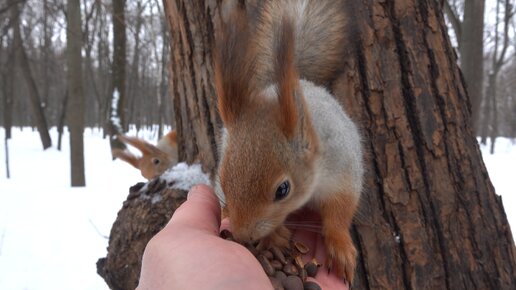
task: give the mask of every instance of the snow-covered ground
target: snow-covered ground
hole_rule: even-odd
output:
[[[516,186],[512,182],[516,177],[516,140],[512,140],[505,138],[497,138],[495,144],[495,154],[489,154],[490,144],[485,146],[481,146],[484,162],[488,170],[489,176],[497,194],[502,196],[502,199],[507,216],[514,236],[516,236]]]
[[[144,180],[136,169],[120,161],[111,161],[108,140],[102,138],[102,131],[88,129],[85,133],[86,188],[70,188],[68,135],[63,136],[63,151],[58,151],[54,148],[42,151],[38,133],[26,128],[13,130],[13,137],[9,142],[10,171],[11,179],[6,179],[5,161],[4,130],[0,128],[0,217],[0,289],[5,290],[88,289],[93,290],[109,289],[96,273],[95,264],[98,258],[105,256],[109,232],[116,215],[127,195],[129,186]],[[508,217],[511,224],[516,228],[516,193],[511,183],[511,179],[516,171],[516,145],[505,139],[498,139],[496,155],[487,155],[487,148],[481,148],[485,152],[484,159],[498,194],[502,195]],[[149,131],[142,135],[148,140],[157,140]],[[52,130],[51,135],[55,144],[57,140],[57,132]]]
[[[68,135],[63,136],[63,151],[57,151],[55,146],[43,152],[38,134],[27,128],[13,130],[13,136],[9,143],[10,170],[11,178],[6,180],[4,134],[3,127],[0,133],[2,142],[0,148],[0,289],[7,290],[80,289],[108,289],[105,283],[96,273],[96,262],[98,258],[105,256],[109,232],[116,215],[127,195],[129,187],[139,181],[145,181],[137,170],[125,163],[111,160],[108,139],[103,139],[101,131],[88,129],[85,133],[85,152],[86,188],[71,188],[70,183]],[[52,129],[51,135],[54,143],[57,143],[57,131]]]

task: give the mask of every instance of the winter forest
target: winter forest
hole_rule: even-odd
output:
[[[119,77],[124,86],[120,101],[121,106],[120,111],[124,129],[131,124],[139,128],[161,123],[172,124],[173,116],[167,89],[169,49],[167,28],[161,1],[79,1],[80,17],[79,38],[72,38],[80,43],[82,70],[80,74],[82,82],[84,105],[84,127],[105,127],[108,119],[114,88],[113,80]],[[2,126],[37,126],[37,112],[26,113],[25,108],[32,107],[31,100],[36,100],[36,112],[42,111],[47,128],[61,125],[68,114],[66,105],[71,96],[67,89],[67,55],[70,44],[66,34],[71,24],[67,22],[68,8],[71,4],[65,1],[7,1],[2,1],[1,15],[2,31],[1,45],[2,73]],[[122,76],[114,77],[115,71]],[[113,69],[119,65],[123,70]]]
[[[0,9],[1,32],[0,45],[1,100],[0,123],[6,130],[8,139],[10,127],[30,126],[40,131],[44,148],[59,141],[47,138],[49,127],[65,127],[67,115],[72,119],[84,116],[83,126],[104,128],[107,135],[111,134],[109,122],[114,113],[122,120],[122,133],[133,124],[137,130],[157,124],[174,126],[174,112],[168,85],[170,58],[169,33],[161,1],[108,1],[88,0],[80,1],[80,37],[66,38],[71,23],[67,22],[68,2],[51,0],[35,1],[3,0]],[[514,3],[510,1],[463,1],[449,0],[443,2],[443,9],[449,33],[465,79],[468,84],[472,110],[472,124],[477,136],[481,137],[484,144],[487,138],[508,137],[513,139],[516,135],[516,98],[513,93],[516,89],[515,34]],[[79,41],[81,56],[81,70],[77,77],[81,79],[82,93],[79,109],[67,104],[77,96],[70,96],[69,87],[70,77],[68,57],[71,40]],[[115,87],[120,87],[120,98],[113,103]]]
[[[350,45],[350,55],[330,88],[362,130],[367,153],[368,175],[365,182],[369,191],[361,200],[363,208],[352,228],[352,235],[359,252],[354,289],[515,289],[516,285],[516,251],[507,218],[516,209],[507,206],[510,196],[496,196],[492,183],[513,168],[500,166],[506,159],[511,166],[515,156],[516,122],[516,0],[405,0],[365,1],[343,0],[352,9],[359,40]],[[127,253],[142,252],[147,242],[166,222],[182,200],[174,189],[168,192],[165,176],[142,179],[139,171],[121,160],[117,150],[135,150],[119,135],[136,136],[154,144],[172,128],[177,131],[178,160],[190,164],[198,162],[209,176],[214,174],[219,157],[217,152],[220,124],[213,81],[212,52],[220,6],[229,0],[0,0],[0,122],[2,182],[7,182],[20,166],[17,159],[29,162],[36,149],[46,164],[59,159],[67,165],[57,171],[71,177],[61,187],[68,195],[68,186],[84,188],[74,193],[89,195],[85,226],[96,233],[84,240],[99,242],[100,252],[86,252],[91,277],[82,289],[133,289],[137,284],[141,258]],[[3,248],[8,246],[9,226],[0,224],[0,281],[8,263],[1,265],[3,256],[15,261]],[[96,217],[94,204],[103,204],[109,215]],[[133,198],[144,190],[153,202]],[[145,183],[127,195],[128,188],[140,181]],[[11,288],[16,289],[61,289],[55,283],[45,288]],[[109,198],[99,195],[104,190],[118,192]],[[16,264],[20,277],[31,271]],[[490,164],[500,165],[496,176]],[[483,235],[500,237],[487,242]],[[5,186],[17,193],[19,185]],[[500,155],[510,147],[513,155]],[[181,175],[191,177],[188,167]],[[256,0],[235,1],[245,3],[261,2]],[[69,203],[81,207],[79,199]],[[97,177],[111,177],[99,183]],[[122,265],[130,265],[130,270],[122,270]],[[160,195],[156,205],[152,196]],[[61,158],[61,150],[70,154]],[[56,265],[55,271],[67,271]],[[62,224],[63,231],[71,225]]]

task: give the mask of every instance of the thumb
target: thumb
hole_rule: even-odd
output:
[[[167,226],[171,225],[176,226],[185,226],[189,228],[202,230],[217,235],[219,234],[221,211],[219,202],[214,193],[212,188],[205,185],[197,185],[192,188],[188,194],[187,200],[176,210]]]

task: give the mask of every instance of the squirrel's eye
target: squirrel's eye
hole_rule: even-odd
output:
[[[284,199],[289,193],[290,189],[290,185],[288,181],[284,181],[284,182],[280,184],[276,191],[274,200],[277,201]]]
[[[156,158],[155,157],[152,161],[152,162],[154,165],[158,165],[160,162],[160,160]]]

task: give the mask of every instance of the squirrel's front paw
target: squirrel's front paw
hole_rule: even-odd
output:
[[[357,252],[354,246],[351,238],[348,232],[344,234],[341,232],[338,234],[327,235],[325,238],[325,243],[327,251],[327,265],[330,270],[334,270],[337,275],[346,279],[350,283],[352,282],[354,274],[356,263],[356,258]]]
[[[272,248],[274,246],[282,250],[286,249],[289,245],[290,238],[291,236],[291,232],[284,226],[280,226],[273,232],[267,236],[261,239],[257,247],[259,250]]]

